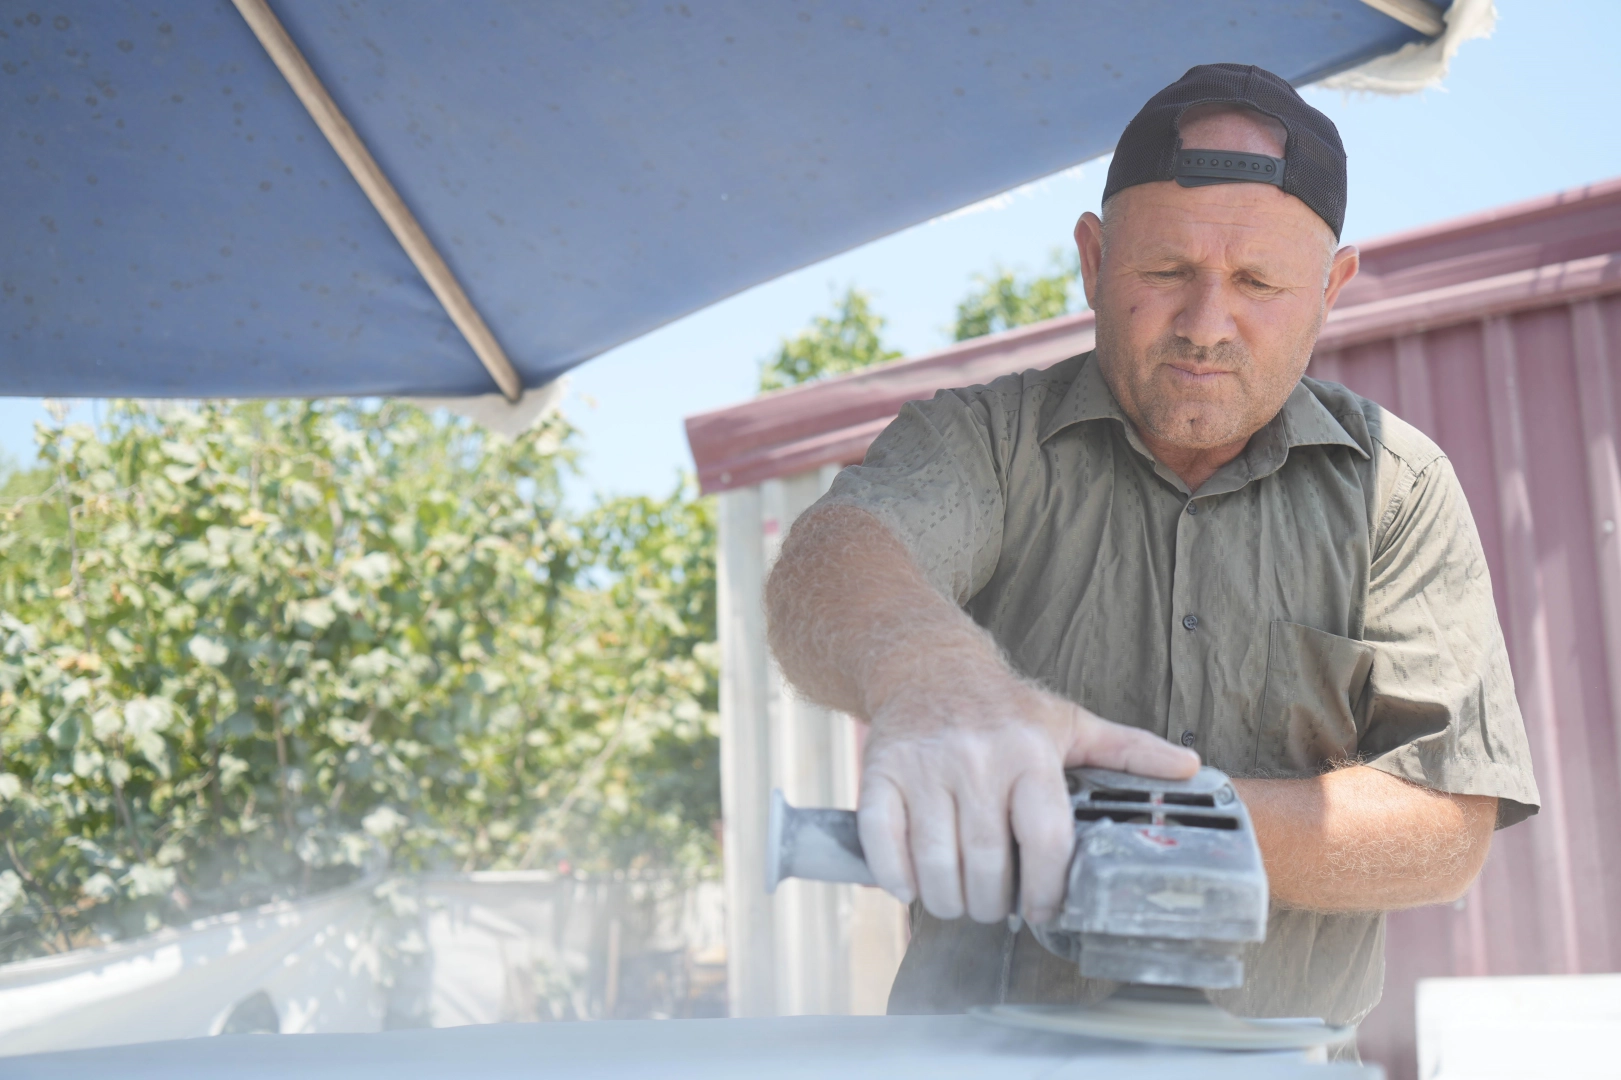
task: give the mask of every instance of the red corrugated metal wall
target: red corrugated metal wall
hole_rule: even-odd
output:
[[[1532,747],[1543,804],[1540,815],[1498,835],[1484,874],[1461,904],[1392,914],[1388,924],[1386,996],[1360,1032],[1363,1055],[1385,1066],[1394,1080],[1415,1075],[1414,982],[1425,977],[1621,971],[1621,740],[1616,729],[1621,710],[1621,471],[1617,457],[1617,419],[1621,411],[1621,295],[1550,305],[1318,354],[1311,374],[1340,382],[1385,405],[1432,436],[1454,462],[1482,536]]]

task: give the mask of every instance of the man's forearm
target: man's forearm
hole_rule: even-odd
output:
[[[938,594],[920,573],[904,545],[871,514],[852,508],[835,506],[816,510],[795,524],[765,588],[770,644],[788,680],[803,694],[831,708],[866,720],[889,697],[920,677],[937,678],[946,673],[960,674],[969,682],[992,673],[1009,674],[991,637],[962,611]]]
[[[1307,779],[1234,781],[1254,821],[1274,900],[1282,906],[1329,912],[1390,910],[1454,900],[1463,894],[1478,874],[1488,851],[1496,815],[1496,799],[1433,792],[1367,766],[1352,766]]]
[[[829,707],[872,722],[864,752],[858,828],[874,880],[902,901],[918,898],[934,916],[994,922],[1006,916],[1012,896],[1016,848],[1024,915],[1039,924],[1056,916],[1073,850],[1073,829],[1063,767],[1092,765],[1169,778],[1188,777],[1198,768],[1197,756],[1146,731],[1114,724],[1020,677],[1011,669],[989,634],[931,586],[900,539],[866,511],[835,506],[816,509],[795,523],[765,588],[770,642],[786,677],[800,692]]]

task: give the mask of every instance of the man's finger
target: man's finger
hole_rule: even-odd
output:
[[[1192,776],[1200,766],[1199,754],[1189,749],[1174,745],[1151,732],[1115,723],[1084,713],[1076,726],[1075,735],[1065,755],[1065,767],[1091,766],[1117,770],[1141,776],[1168,779],[1185,779]]]
[[[949,794],[937,789],[928,793],[908,792],[908,823],[913,868],[921,901],[930,914],[942,920],[958,919],[964,914],[964,907],[955,805]]]
[[[891,782],[880,776],[869,774],[863,781],[857,820],[858,831],[866,861],[878,885],[901,902],[909,904],[918,895],[908,850],[907,808],[901,793]]]
[[[1063,901],[1074,843],[1074,828],[1066,782],[1057,768],[1027,771],[1016,781],[1011,798],[1011,820],[1013,833],[1018,843],[1020,900],[1024,917],[1034,925],[1051,923],[1058,916]]]
[[[972,804],[960,793],[957,800],[957,824],[961,848],[963,887],[968,915],[977,922],[990,923],[1006,918],[1011,903],[1013,883],[1012,840],[1009,829],[1009,811],[1003,797]]]

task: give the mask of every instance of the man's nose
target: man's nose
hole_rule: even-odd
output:
[[[1185,296],[1186,301],[1175,322],[1173,329],[1178,336],[1201,348],[1212,348],[1236,338],[1236,329],[1223,281],[1215,275],[1198,275],[1191,283]]]

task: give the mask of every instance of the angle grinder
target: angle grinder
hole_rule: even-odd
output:
[[[1243,949],[1265,939],[1269,899],[1267,878],[1250,816],[1224,773],[1206,766],[1187,781],[1158,780],[1102,769],[1075,769],[1067,773],[1076,840],[1062,912],[1053,923],[1029,928],[1049,952],[1078,965],[1081,975],[1120,983],[1113,996],[1091,1005],[987,1005],[970,1011],[986,1020],[1034,1029],[1133,1041],[1208,1048],[1263,1050],[1308,1049],[1348,1040],[1355,1028],[1331,1026],[1313,1018],[1255,1019],[1236,1017],[1210,1002],[1205,991],[1236,988],[1244,983]],[[766,868],[768,893],[785,877],[875,885],[861,848],[854,811],[794,808],[775,790],[770,811]]]

